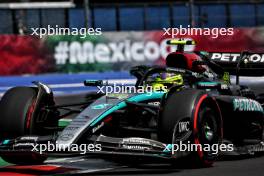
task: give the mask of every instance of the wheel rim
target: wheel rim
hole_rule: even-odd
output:
[[[204,119],[203,119],[201,124],[202,138],[204,139],[203,142],[206,143],[211,144],[217,141],[214,140],[217,138],[216,132],[217,134],[217,124],[214,119],[215,119],[214,115],[211,110],[207,111],[202,115],[204,115]]]
[[[214,132],[211,125],[210,126],[207,122],[204,124],[203,131],[204,129],[205,138],[209,141],[211,141],[214,137]]]

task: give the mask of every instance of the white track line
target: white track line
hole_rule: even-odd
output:
[[[69,83],[65,84],[49,84],[48,86],[51,88],[73,88],[84,87],[84,84],[82,83]],[[105,80],[103,81],[108,81],[109,84],[135,84],[136,80],[134,79],[113,79],[109,80]],[[2,86],[4,87],[0,87],[0,91],[5,91],[13,87],[9,86]]]

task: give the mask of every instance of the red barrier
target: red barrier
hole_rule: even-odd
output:
[[[53,71],[55,70],[55,63],[52,54],[45,45],[45,43],[37,38],[29,36],[4,35],[3,35],[0,35],[0,75],[16,75],[30,73],[35,74]]]

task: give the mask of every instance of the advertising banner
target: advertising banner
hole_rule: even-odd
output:
[[[50,72],[91,72],[128,70],[132,66],[145,64],[149,65],[156,64],[160,65],[164,64],[166,56],[171,52],[176,50],[175,46],[167,46],[166,41],[172,37],[163,30],[161,31],[131,32],[102,32],[103,35],[82,37],[83,36],[50,36],[40,39],[36,36],[22,36],[4,35],[0,36],[1,41],[0,46],[0,75],[25,74],[34,74]],[[232,35],[218,35],[217,37],[209,35],[182,35],[175,38],[193,39],[197,42],[196,46],[188,45],[185,49],[189,51],[198,51],[219,52],[223,53],[228,52],[234,52],[238,53],[242,51],[250,51],[259,53],[264,52],[264,28],[239,28],[234,30]],[[264,59],[260,59],[259,62],[264,62]]]

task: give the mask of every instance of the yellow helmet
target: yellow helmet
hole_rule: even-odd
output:
[[[166,73],[166,77],[164,78],[160,77],[162,76],[156,77],[151,86],[152,86],[154,90],[158,91],[159,90],[167,90],[174,85],[183,85],[184,83],[182,75],[179,74],[175,75],[175,74],[173,75],[169,73]]]

